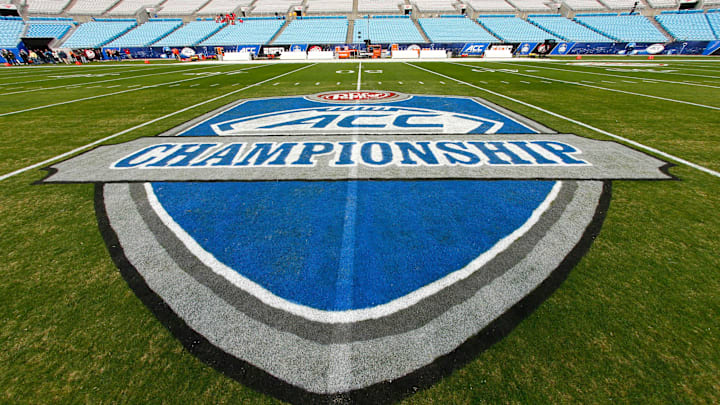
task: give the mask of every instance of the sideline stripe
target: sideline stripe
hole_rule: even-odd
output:
[[[195,108],[218,100],[276,79],[316,65],[314,63],[280,75],[264,80],[234,91],[213,98],[165,115],[116,133],[101,139],[90,143],[41,162],[26,167],[1,176],[0,175],[0,182],[14,176],[36,168],[43,167],[55,161],[72,155],[76,153],[92,147],[109,140],[162,120]]]
[[[204,76],[174,81],[140,87],[124,90],[112,93],[109,93],[93,96],[57,103],[20,110],[4,113],[0,113],[0,117],[48,108],[63,105],[100,98],[126,93],[151,88],[178,83],[209,78],[222,74],[225,72],[211,72],[207,75]]]
[[[648,98],[677,103],[715,110],[720,110],[720,107],[710,106],[686,101],[678,100],[657,96],[621,90],[586,84],[585,83],[569,81],[541,76],[532,75],[520,73],[516,73],[507,71],[502,71],[499,73],[504,73],[534,78],[539,79],[543,79],[557,82],[602,90],[638,96]],[[459,63],[453,63],[451,64],[467,67],[478,68],[477,66],[467,65]],[[491,70],[493,69],[480,67],[482,69]]]
[[[687,73],[667,72],[669,73],[661,73],[664,74],[679,75],[688,76],[692,76],[710,78],[720,78],[720,76],[710,76]],[[600,69],[611,67],[614,66],[592,65],[585,65],[581,63],[578,64],[579,66]],[[668,68],[672,69],[673,67],[672,65],[666,66],[652,65],[652,63],[661,63],[664,61],[660,60],[662,61],[646,62],[651,65],[649,66],[663,68]],[[611,61],[610,59],[605,62],[611,62],[619,63],[618,60]],[[547,63],[549,62],[538,61],[538,64],[543,63]],[[683,67],[674,67],[677,69],[681,69]],[[630,63],[639,63],[637,62],[627,62]],[[657,73],[655,72],[646,72],[649,73]],[[629,68],[633,66],[625,66]]]
[[[442,74],[410,63],[404,62],[406,64],[421,70],[452,80],[456,82],[494,95],[528,107],[567,121],[629,144],[641,149],[654,153],[667,159],[696,169],[716,177],[720,178],[720,172],[715,171],[667,153],[632,140],[606,131],[562,115],[499,93],[462,81],[453,77]]]
[[[92,77],[83,77],[84,75],[91,74],[110,75],[114,75],[118,76],[125,73],[140,71],[142,69],[136,69],[132,70],[128,70],[107,72],[90,73],[80,72],[64,73],[67,75],[83,75],[83,76],[69,77],[62,77],[48,78],[40,80],[25,81],[10,83],[4,83],[3,86],[14,85],[22,85],[32,83],[61,80],[65,80],[80,79],[84,78],[88,79],[92,79]],[[61,72],[49,72],[39,76],[47,77],[52,74],[55,73],[59,75],[64,74]],[[161,69],[159,68],[153,68],[148,70]]]
[[[362,62],[359,62],[358,75],[357,83],[357,87],[356,89],[358,92],[361,88],[361,80],[362,66]]]
[[[174,74],[209,68],[205,66],[191,69],[186,69],[182,71],[168,71],[150,74],[133,76],[120,78],[109,79],[105,80],[84,82],[79,84],[70,84],[53,87],[41,88],[19,91],[4,93],[0,93],[0,96],[24,93],[30,92],[51,90],[61,88],[67,88],[71,86],[76,86],[109,82],[139,78],[167,74]],[[124,73],[139,71],[140,70],[129,70],[131,71],[119,72]],[[247,68],[250,69],[268,65],[262,65],[257,67]],[[73,78],[62,78],[66,80]],[[21,84],[30,82],[20,82]]]
[[[720,87],[716,86],[706,85],[702,84],[681,82],[661,79],[651,79],[642,77],[621,75],[615,74],[606,73],[590,72],[579,70],[563,69],[551,67],[536,65],[537,68],[561,71],[594,75],[608,76],[613,77],[632,79],[651,80],[656,82],[676,84],[687,85],[691,85],[712,88],[720,89]],[[510,65],[515,66],[524,66],[513,62],[496,62],[498,63]]]

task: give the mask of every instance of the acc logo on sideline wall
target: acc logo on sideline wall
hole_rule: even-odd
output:
[[[97,184],[97,213],[112,258],[137,294],[191,351],[220,370],[260,390],[291,401],[330,400],[339,396],[357,402],[385,402],[432,383],[505,334],[556,288],[587,249],[598,231],[609,203],[611,179],[668,180],[667,163],[614,142],[599,141],[556,132],[479,98],[414,95],[383,91],[343,91],[296,97],[242,100],[161,135],[101,147],[51,167],[45,182],[91,182]]]

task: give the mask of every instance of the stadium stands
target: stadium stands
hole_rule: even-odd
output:
[[[212,21],[193,21],[173,32],[169,35],[154,44],[154,46],[162,46],[175,47],[192,46],[198,44],[217,32],[225,26],[225,24],[217,23],[211,20]]]
[[[25,27],[24,21],[18,17],[0,17],[0,48],[14,48],[19,44],[21,35]]]
[[[24,36],[31,38],[63,38],[75,23],[70,18],[41,18],[36,17],[30,19],[28,23],[28,29]]]
[[[547,31],[567,41],[578,42],[612,42],[612,39],[602,35],[586,27],[559,15],[555,16],[535,15],[529,15],[528,21],[537,25]]]
[[[432,42],[441,43],[464,42],[499,42],[498,40],[472,20],[467,18],[422,18],[418,20],[421,27]]]
[[[70,0],[26,0],[26,4],[27,6],[26,10],[28,14],[46,14],[57,15],[61,13],[70,2]]]
[[[679,3],[675,0],[647,0],[648,4],[653,8],[677,8]]]
[[[677,40],[685,41],[690,40],[702,41],[709,40],[715,40],[716,37],[705,14],[702,13],[702,10],[697,10],[700,12],[688,13],[665,13],[655,17],[662,27]]]
[[[645,16],[638,15],[593,14],[589,15],[580,14],[574,18],[578,22],[615,40],[622,42],[665,42],[667,39]]]
[[[106,47],[139,47],[148,46],[163,38],[182,25],[182,19],[176,19],[167,20],[163,19],[152,19],[146,23],[141,25],[122,36],[107,44]]]
[[[615,10],[630,10],[634,8],[639,9],[644,8],[643,3],[637,0],[600,0],[607,8]]]
[[[454,6],[455,0],[410,0],[411,4],[412,4],[421,12],[456,12],[457,10]]]
[[[151,8],[156,6],[164,0],[122,0],[106,14],[111,15],[120,15],[124,16],[135,15],[140,11],[146,8]]]
[[[552,9],[547,5],[548,1],[544,0],[507,0],[514,6],[519,10],[524,11],[549,11]]]
[[[234,25],[229,25],[204,41],[199,45],[208,46],[217,46],[246,45],[267,44],[275,35],[283,25],[285,21],[270,17],[264,18],[245,18],[243,23],[237,23]]]
[[[234,12],[241,7],[245,7],[249,6],[252,2],[252,0],[212,0],[197,12],[200,15],[212,15],[225,14],[229,13]]]
[[[206,4],[209,0],[168,0],[161,4],[161,10],[156,14],[164,16],[177,16],[192,15],[198,10]]]
[[[496,11],[503,12],[514,12],[515,8],[504,0],[466,0],[465,3],[469,5],[473,9],[477,11],[484,12],[492,12]]]
[[[276,13],[283,14],[287,13],[292,7],[301,5],[303,2],[303,0],[256,0],[256,1],[252,10],[252,13],[257,14],[272,14]]]
[[[359,13],[397,13],[400,11],[400,7],[401,1],[397,0],[358,0],[357,8]]]
[[[538,27],[519,18],[512,16],[503,16],[491,17],[487,16],[478,18],[478,22],[483,26],[491,33],[495,36],[507,42],[535,41],[536,42],[543,41],[547,39],[554,39],[558,41],[562,41],[562,39],[545,31]]]
[[[720,11],[715,12],[707,13],[706,16],[710,25],[716,36],[720,39]]]
[[[67,11],[68,14],[73,15],[101,15],[111,8],[117,4],[119,0],[77,0]]]
[[[353,0],[307,0],[307,5],[306,12],[316,14],[341,13],[352,13],[353,9]]]
[[[113,40],[123,34],[137,25],[135,19],[118,19],[114,20],[106,19],[99,19],[81,25],[63,44],[63,48],[97,48]]]
[[[605,10],[605,7],[596,0],[563,0],[562,2],[568,7],[573,10],[578,11]]]
[[[309,44],[313,43],[322,44],[338,44],[346,42],[348,27],[348,20],[344,17],[339,18],[325,17],[307,17],[297,19],[289,23],[285,29],[274,42],[277,44]]]
[[[353,36],[354,42],[362,42],[366,39],[370,39],[374,43],[421,43],[425,42],[422,36],[417,30],[412,20],[405,16],[393,16],[391,17],[380,17],[357,19],[354,23],[354,29]]]

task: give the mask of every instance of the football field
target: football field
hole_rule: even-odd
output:
[[[225,64],[133,63],[0,69],[0,122],[4,128],[0,143],[0,342],[4,349],[0,354],[0,403],[257,403],[306,402],[294,392],[209,360],[162,323],[135,293],[119,270],[99,229],[96,185],[86,183],[42,184],[50,166],[105,145],[156,136],[238,100],[309,95],[338,91],[383,91],[403,94],[478,97],[562,134],[618,143],[671,164],[668,181],[612,180],[611,197],[596,237],[554,292],[519,312],[517,323],[484,333],[492,337],[475,342],[472,338],[453,356],[441,358],[409,383],[390,388],[386,399],[409,404],[541,403],[715,403],[720,401],[720,108],[720,62],[714,58],[658,58],[654,60],[597,57],[581,59],[423,62],[271,63]]]

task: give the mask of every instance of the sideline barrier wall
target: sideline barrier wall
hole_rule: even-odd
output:
[[[392,58],[395,59],[417,59],[419,58],[419,54],[418,50],[396,50],[392,51]]]
[[[223,57],[224,62],[225,61],[243,61],[252,60],[252,53],[250,52],[226,52]]]
[[[284,60],[306,60],[308,55],[304,52],[284,52],[280,54],[279,59]]]
[[[447,58],[447,51],[445,50],[421,50],[420,55],[420,59],[442,59]]]
[[[334,52],[330,51],[312,51],[307,53],[307,59],[312,60],[330,60],[334,59]]]

